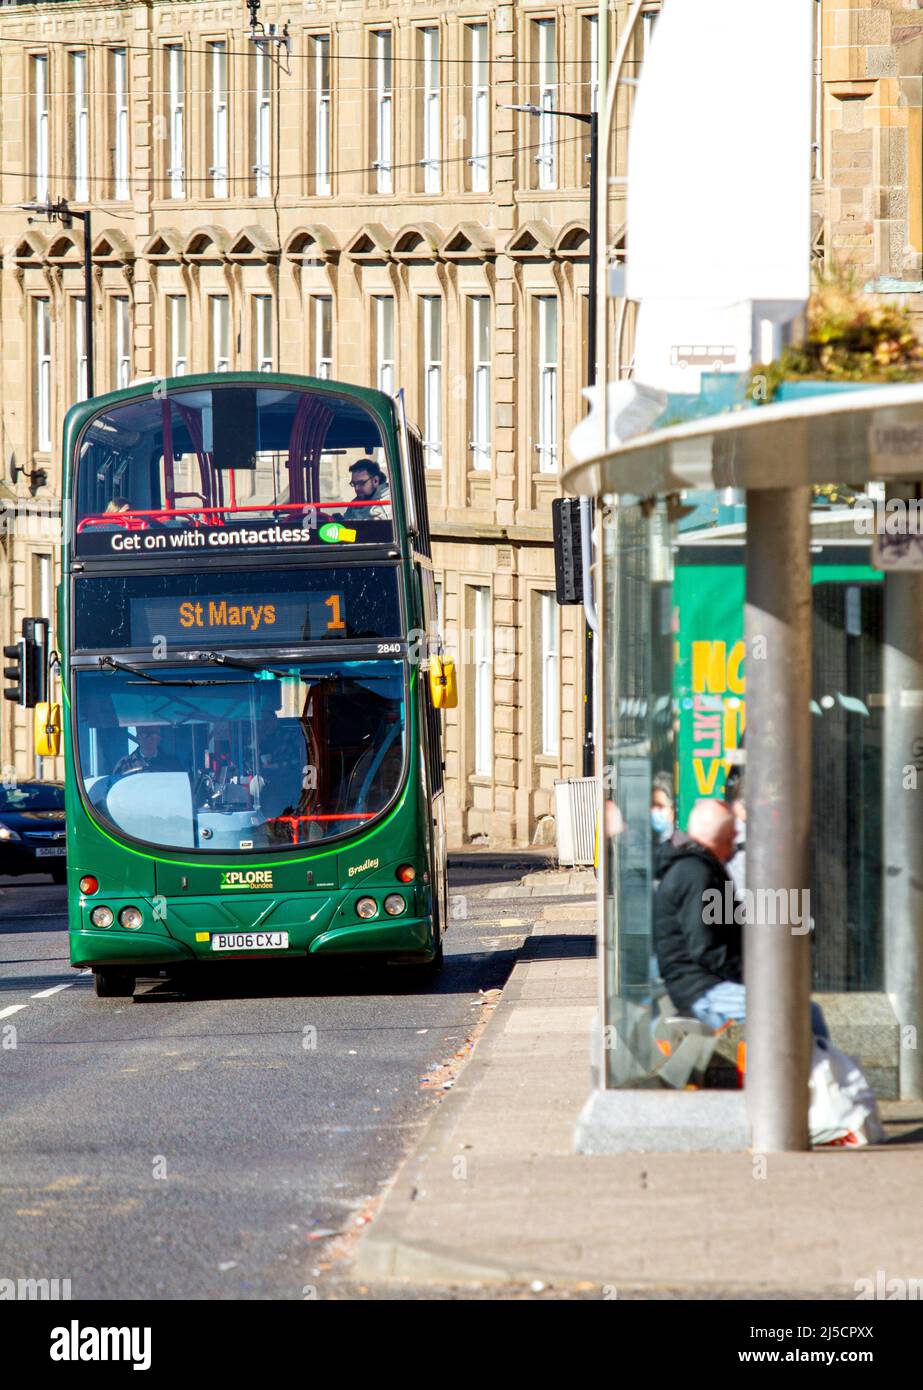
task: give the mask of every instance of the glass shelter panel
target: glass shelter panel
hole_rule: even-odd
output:
[[[602,522],[605,564],[603,657],[605,666],[604,746],[604,841],[606,895],[604,944],[606,1001],[605,1054],[607,1085],[632,1085],[656,1068],[657,1052],[651,1023],[658,992],[658,973],[653,956],[652,913],[656,844],[651,818],[651,790],[655,774],[672,780],[674,755],[671,677],[672,633],[672,562],[666,518],[660,509],[648,516],[638,507],[607,508]]]
[[[757,633],[745,633],[747,509],[739,492],[686,493],[671,503],[669,521],[663,503],[607,507],[603,513],[603,768],[605,809],[601,859],[605,880],[604,964],[606,1085],[637,1085],[662,1067],[669,1043],[665,1020],[681,1011],[661,975],[653,929],[653,898],[670,857],[688,852],[689,813],[703,798],[724,801],[735,820],[735,848],[727,863],[737,924],[784,921],[779,912],[795,910],[791,925],[799,929],[807,912],[812,926],[812,990],[822,993],[882,991],[885,983],[883,747],[888,706],[884,693],[884,621],[888,581],[874,564],[873,525],[882,501],[873,485],[868,497],[847,487],[816,489],[811,512],[812,682],[813,765],[803,789],[812,806],[810,893],[808,903],[782,905],[774,889],[747,887],[747,664],[764,658]]]

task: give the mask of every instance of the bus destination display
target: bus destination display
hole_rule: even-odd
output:
[[[275,593],[190,599],[144,597],[131,599],[131,643],[136,647],[150,644],[160,639],[187,644],[200,638],[218,642],[238,641],[245,636],[282,645],[317,639],[343,637],[347,632],[345,596],[341,591],[319,592],[294,596]]]
[[[80,577],[75,582],[75,643],[79,650],[145,649],[166,640],[170,647],[192,649],[254,644],[284,646],[316,641],[396,640],[401,635],[401,607],[395,566],[361,565],[288,569],[268,572],[203,570],[195,574],[132,576]]]

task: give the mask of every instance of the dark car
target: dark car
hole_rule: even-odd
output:
[[[11,787],[0,787],[0,874],[51,873],[57,883],[66,881],[64,789],[60,783],[36,781],[22,781]]]

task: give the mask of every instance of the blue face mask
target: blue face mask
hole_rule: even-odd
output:
[[[655,833],[660,836],[666,836],[672,829],[672,819],[667,809],[660,807],[653,807],[650,812],[651,826]]]

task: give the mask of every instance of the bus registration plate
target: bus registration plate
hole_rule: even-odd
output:
[[[213,951],[242,951],[276,949],[287,949],[289,944],[287,932],[275,931],[273,932],[250,932],[220,933],[211,935],[211,947]]]

